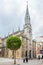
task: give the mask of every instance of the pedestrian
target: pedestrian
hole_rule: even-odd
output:
[[[42,63],[43,61],[43,54],[42,56]]]
[[[23,58],[23,62],[25,63],[25,58]]]
[[[39,61],[40,59],[40,54],[38,57]]]
[[[26,62],[28,62],[28,57],[26,57]]]
[[[43,60],[43,56],[42,54],[42,58]]]

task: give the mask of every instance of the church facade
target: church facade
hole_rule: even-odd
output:
[[[21,31],[20,29],[19,31],[15,32],[13,34],[11,34],[6,37],[2,39],[2,48],[3,48],[3,51],[2,50],[0,52],[3,52],[4,53],[4,57],[9,57],[9,58],[12,58],[12,50],[10,50],[6,48],[6,39],[8,38],[8,36],[11,36],[11,35],[15,36],[16,35],[20,37],[22,41],[22,45],[21,45],[21,48],[16,51],[16,58],[22,58],[27,56],[30,59],[30,58],[33,58],[33,50],[32,50],[33,48],[32,48],[32,27],[31,27],[31,23],[30,23],[30,15],[29,15],[29,11],[28,11],[28,4],[27,4],[26,13],[25,13],[25,24],[23,30]],[[3,52],[4,51],[4,52]]]

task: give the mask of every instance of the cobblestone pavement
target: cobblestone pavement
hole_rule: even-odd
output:
[[[15,65],[43,65],[43,64],[42,60],[35,59],[33,60],[29,60],[27,64],[26,62],[24,63],[23,64],[23,60],[19,59],[15,61],[17,61],[17,64]],[[0,65],[14,65],[14,60],[10,59],[0,59]]]

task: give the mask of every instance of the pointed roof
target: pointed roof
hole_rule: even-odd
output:
[[[18,31],[20,31],[20,25],[18,28]]]
[[[27,4],[26,15],[29,15],[28,6],[28,4]]]
[[[30,17],[28,7],[28,3],[27,1],[27,6],[26,10],[25,19],[30,19]]]

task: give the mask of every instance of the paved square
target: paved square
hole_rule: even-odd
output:
[[[31,60],[28,60],[28,63],[25,62],[24,64],[22,59],[17,59],[16,62],[17,60],[17,65],[43,65],[43,64],[42,60],[35,59]],[[6,58],[8,59],[4,58],[0,58],[0,65],[14,65],[14,61],[15,60],[11,59]]]

